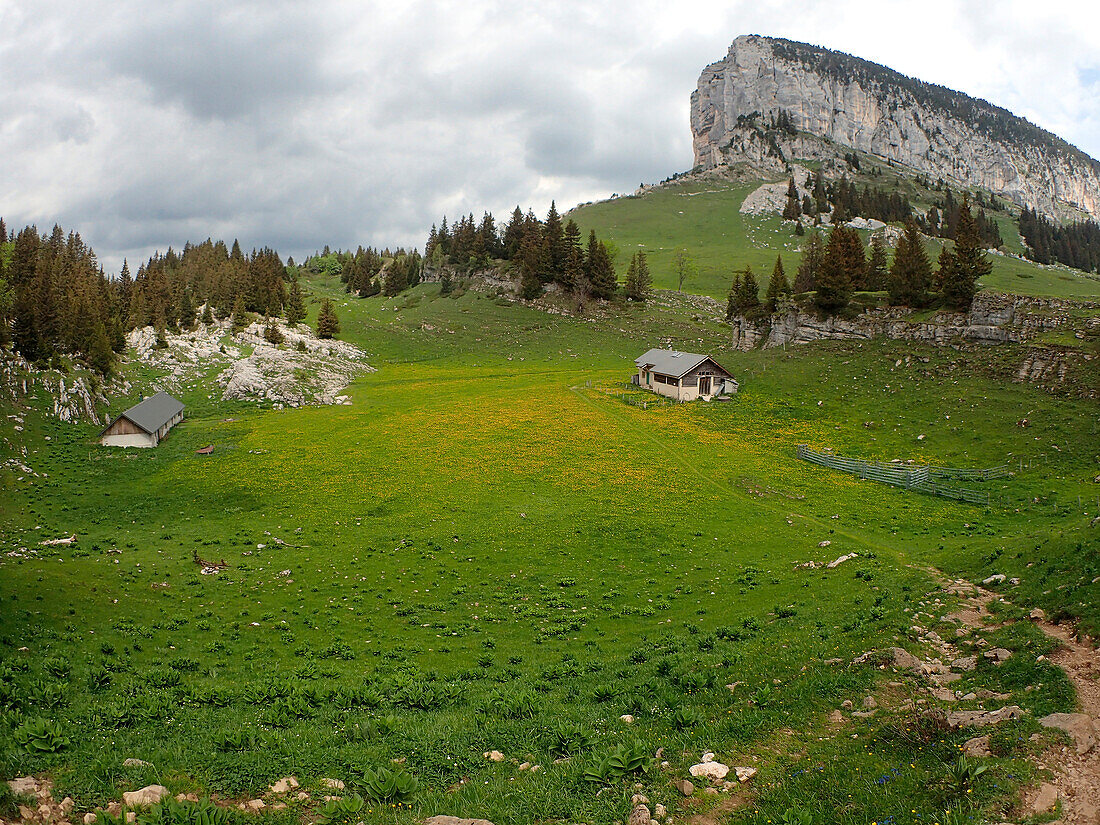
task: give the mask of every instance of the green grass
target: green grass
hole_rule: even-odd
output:
[[[5,428],[3,443],[49,479],[0,472],[0,715],[0,773],[49,772],[85,809],[151,781],[231,798],[255,794],[289,772],[313,788],[322,776],[337,776],[365,794],[369,772],[401,759],[420,787],[401,807],[371,803],[366,822],[410,822],[438,812],[509,822],[541,820],[608,822],[624,819],[635,780],[650,797],[686,814],[710,804],[708,796],[682,800],[650,757],[635,776],[600,783],[585,780],[619,746],[663,751],[677,777],[708,748],[733,763],[760,767],[755,801],[739,817],[774,823],[796,798],[817,809],[841,799],[834,822],[921,822],[955,798],[946,778],[963,733],[908,737],[890,714],[831,732],[823,718],[843,700],[883,689],[876,668],[826,665],[884,644],[914,644],[909,627],[936,587],[928,566],[967,576],[1020,575],[1019,595],[1098,628],[1095,537],[1098,408],[987,377],[984,354],[877,341],[745,354],[728,352],[726,329],[692,322],[690,305],[679,302],[586,319],[551,315],[470,292],[451,300],[427,284],[400,298],[337,301],[344,337],[369,351],[378,370],[351,385],[352,406],[275,411],[209,401],[200,386],[191,391],[189,415],[154,452],[104,450],[93,446],[95,427],[62,425],[28,409],[22,434]],[[994,506],[977,508],[862,482],[794,459],[799,442],[864,457],[967,466],[1012,462],[1021,472],[993,486]],[[632,373],[632,358],[667,335],[681,348],[715,352],[740,380],[744,391],[731,403],[640,408],[623,402],[614,386]],[[1039,711],[1072,708],[1072,695],[1039,663],[991,675],[1014,702]],[[990,811],[1027,772],[1024,746],[1012,740],[975,798]],[[57,753],[30,754],[5,735],[38,717],[58,718],[70,741]],[[861,558],[831,571],[799,569],[854,550]],[[218,576],[200,575],[194,556],[229,564]],[[73,532],[79,544],[46,550],[39,541]],[[1006,636],[1005,645],[1030,652],[1033,639]],[[147,760],[152,768],[123,768],[127,756]],[[318,280],[310,288],[334,296],[336,284]],[[508,758],[493,764],[481,755],[495,748]]]
[[[676,249],[687,249],[697,265],[697,273],[684,284],[684,290],[725,300],[734,274],[750,265],[764,289],[778,255],[782,256],[788,277],[793,280],[804,239],[794,235],[793,224],[782,222],[778,215],[742,215],[739,210],[743,200],[759,185],[693,181],[672,183],[644,194],[584,205],[570,212],[585,233],[593,228],[601,238],[610,239],[619,250],[615,267],[623,273],[633,252],[645,251],[657,287],[675,290],[678,285],[673,263]],[[1025,295],[1095,300],[1100,297],[1100,276],[1059,267],[1045,267],[1007,255],[992,255],[993,271],[981,284],[983,288]],[[1007,253],[1022,254],[1016,221],[1007,214],[996,214]],[[899,185],[919,205],[930,193],[917,190],[910,179],[903,179]],[[857,178],[858,182],[883,187],[892,179],[885,175],[881,178]],[[927,244],[929,256],[935,262],[943,245],[936,240]]]

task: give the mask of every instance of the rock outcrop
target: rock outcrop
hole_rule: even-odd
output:
[[[987,190],[1055,217],[1075,208],[1100,218],[1100,163],[1058,137],[997,106],[942,87],[921,82],[874,63],[823,48],[781,39],[750,35],[736,38],[725,58],[704,68],[691,99],[691,124],[696,168],[706,170],[744,162],[781,174],[795,158],[827,159],[855,149],[939,178]]]

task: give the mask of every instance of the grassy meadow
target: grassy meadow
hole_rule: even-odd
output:
[[[690,180],[671,183],[638,196],[629,196],[579,206],[569,214],[586,233],[593,228],[601,238],[609,239],[618,250],[616,265],[622,271],[635,251],[645,251],[656,286],[667,289],[678,288],[675,258],[678,248],[688,250],[696,268],[684,285],[684,290],[724,300],[735,272],[751,266],[763,290],[779,255],[783,258],[786,275],[792,280],[801,257],[800,247],[806,238],[795,235],[793,223],[782,221],[778,215],[746,215],[739,212],[743,200],[760,185],[712,180]],[[1100,300],[1100,276],[1059,266],[1044,266],[1012,256],[1023,254],[1016,216],[996,212],[1006,255],[992,255],[993,272],[979,284],[987,289],[1018,294],[1086,300]],[[934,194],[904,178],[896,179],[885,169],[882,177],[853,176],[856,184],[890,188],[907,195],[915,206],[923,208],[932,203]],[[943,245],[938,239],[925,244],[934,265]],[[865,245],[869,240],[869,232],[861,231]]]
[[[397,299],[337,300],[344,338],[366,348],[377,371],[350,386],[351,405],[291,410],[211,400],[202,386],[188,392],[189,415],[155,451],[126,451],[94,447],[97,427],[56,423],[31,406],[19,432],[5,418],[2,448],[48,478],[5,466],[0,475],[0,774],[48,773],[86,811],[150,781],[227,800],[249,799],[290,773],[319,799],[322,777],[338,777],[368,802],[345,821],[409,823],[440,812],[507,823],[625,821],[636,785],[680,819],[724,805],[723,822],[925,823],[1007,813],[1016,788],[1036,775],[1027,760],[1033,717],[1001,730],[989,772],[976,780],[958,776],[958,746],[969,734],[908,723],[901,712],[830,723],[829,712],[874,693],[885,707],[919,695],[922,680],[846,663],[865,650],[898,644],[920,651],[913,624],[936,628],[947,607],[932,567],[956,576],[1019,575],[1010,599],[1100,627],[1096,514],[1100,409],[991,377],[985,355],[881,341],[750,353],[730,353],[726,328],[694,319],[690,304],[665,295],[659,305],[582,318],[549,314],[469,291],[445,299],[428,283]],[[797,462],[799,443],[866,458],[973,467],[1010,463],[1016,472],[992,484],[992,506],[980,507],[906,493]],[[728,403],[639,407],[623,402],[634,356],[658,344],[714,353],[741,380],[742,394]],[[998,689],[1036,714],[1073,708],[1072,689],[1056,669],[1034,658],[1049,647],[1023,622],[997,641],[1022,653],[1001,669],[985,662],[958,685]],[[670,785],[707,751],[760,772],[731,805],[700,791],[685,799]],[[319,812],[312,801],[263,814],[264,822],[295,822]],[[860,556],[833,570],[802,568],[852,552]],[[50,720],[32,748],[21,745],[36,720]],[[73,533],[76,545],[46,548],[39,542]],[[336,296],[338,284],[316,279],[312,291]],[[205,576],[195,558],[227,567]]]

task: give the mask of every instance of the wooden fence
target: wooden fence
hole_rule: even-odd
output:
[[[806,445],[798,445],[797,454],[800,459],[867,479],[924,493],[985,505],[990,504],[990,495],[988,491],[972,489],[945,482],[952,479],[983,480],[1002,478],[1010,472],[1007,465],[982,469],[968,469],[905,465],[890,463],[872,462],[810,450]]]

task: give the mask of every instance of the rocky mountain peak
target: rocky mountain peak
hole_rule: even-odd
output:
[[[747,161],[768,171],[783,172],[792,160],[832,158],[855,149],[900,166],[964,186],[982,188],[1051,216],[1086,213],[1100,218],[1100,163],[1064,140],[998,106],[937,85],[925,83],[869,61],[813,45],[756,35],[738,36],[724,59],[705,67],[691,99],[691,121],[696,168],[707,170]]]

